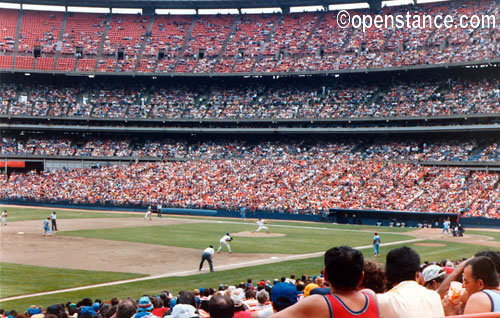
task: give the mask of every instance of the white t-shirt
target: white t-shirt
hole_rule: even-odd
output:
[[[274,314],[274,310],[271,305],[268,308],[258,311],[257,310],[258,318],[266,318],[270,317]]]
[[[214,249],[209,247],[207,248],[202,252],[205,253],[210,253],[212,256],[214,253]]]
[[[419,318],[424,317],[429,318],[444,317],[444,312],[439,294],[420,285],[415,281],[404,281],[385,293],[381,294],[377,294],[377,298],[379,305],[380,317],[385,318],[399,317],[412,318]]]
[[[256,224],[260,227],[264,226],[265,222],[264,220],[259,220],[255,222],[257,223]]]
[[[232,238],[228,235],[226,235],[222,237],[220,241],[221,242],[226,242],[230,240]]]

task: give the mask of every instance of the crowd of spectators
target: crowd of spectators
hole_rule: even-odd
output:
[[[495,304],[495,294],[500,291],[499,281],[500,253],[493,251],[479,251],[472,258],[452,261],[422,262],[419,253],[406,246],[391,249],[387,254],[385,267],[365,258],[361,252],[348,246],[330,248],[324,255],[324,270],[313,276],[305,274],[298,276],[293,274],[279,278],[260,277],[258,281],[249,278],[245,281],[233,283],[222,282],[218,286],[197,288],[191,291],[181,290],[174,294],[165,289],[159,294],[145,294],[136,299],[130,297],[120,300],[116,297],[107,300],[84,298],[76,302],[69,301],[65,304],[56,304],[43,308],[32,304],[24,313],[0,309],[0,316],[7,318],[69,318],[139,318],[143,317],[156,318],[168,317],[179,318],[225,318],[240,317],[257,318],[280,317],[309,317],[313,311],[317,317],[328,317],[328,312],[339,314],[343,306],[327,306],[326,298],[342,295],[342,301],[349,304],[349,308],[358,307],[365,311],[373,305],[373,310],[368,317],[442,317],[450,315],[496,312],[500,310]],[[362,294],[360,304],[351,300],[356,293]]]
[[[367,83],[346,84],[342,83],[327,86],[264,84],[227,85],[217,84],[210,85],[204,84],[194,87],[178,85],[169,88],[163,87],[146,87],[140,84],[125,87],[113,85],[105,88],[102,84],[91,87],[58,87],[51,85],[26,85],[21,88],[9,83],[0,83],[0,113],[14,115],[95,117],[104,118],[209,118],[229,119],[246,118],[343,118],[441,116],[460,114],[491,114],[500,113],[500,97],[499,80],[495,78],[471,80],[451,79],[447,81],[419,82],[395,82],[386,86]]]
[[[131,138],[95,138],[88,139],[75,136],[66,138],[42,136],[33,137],[11,136],[5,135],[0,140],[0,154],[9,155],[39,155],[62,156],[79,156],[92,157],[96,156],[146,158],[211,160],[220,159],[252,159],[279,158],[284,155],[298,157],[306,160],[320,155],[329,157],[333,159],[342,158],[351,158],[355,160],[378,160],[412,162],[441,162],[445,161],[458,162],[487,162],[500,161],[500,148],[497,140],[438,140],[434,141],[412,140],[356,140],[312,142],[280,141],[268,142],[205,141],[189,142],[184,140],[166,139],[154,139],[138,140]]]
[[[193,148],[174,143],[169,147],[153,142],[147,142],[148,150],[143,149],[131,153],[151,155],[162,153],[176,156],[190,154],[200,157],[211,157],[212,160],[195,160],[134,164],[127,166],[105,166],[96,168],[34,172],[23,174],[13,174],[0,191],[0,197],[15,199],[71,201],[77,203],[126,204],[146,204],[160,200],[176,207],[205,207],[230,209],[243,206],[253,210],[284,211],[294,213],[316,212],[331,208],[462,213],[467,216],[499,217],[498,185],[499,173],[474,171],[462,168],[423,166],[407,162],[401,163],[375,159],[362,160],[354,149],[355,144],[323,144],[307,149],[303,146],[289,145],[258,145],[254,147],[234,147],[231,158],[224,158],[224,151],[231,149],[231,145],[203,145]],[[113,154],[125,155],[130,154],[126,141],[90,141],[85,147],[76,149],[75,155],[107,156]],[[62,140],[58,144],[64,146],[66,141]]]

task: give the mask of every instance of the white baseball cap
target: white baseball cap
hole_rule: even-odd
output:
[[[437,265],[429,265],[424,269],[422,273],[424,281],[427,282],[442,276],[447,274],[446,273],[445,269]]]

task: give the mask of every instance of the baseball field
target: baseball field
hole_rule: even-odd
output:
[[[144,213],[135,213],[37,208],[14,206],[1,206],[1,210],[8,209],[7,225],[0,227],[0,308],[23,312],[32,304],[44,307],[57,303],[76,302],[85,297],[108,300],[113,297],[124,298],[129,297],[138,298],[145,294],[154,295],[166,290],[175,294],[179,291],[205,287],[217,288],[221,284],[235,285],[249,278],[271,280],[292,274],[318,275],[322,268],[322,254],[330,247],[344,245],[356,247],[362,251],[366,259],[373,259],[371,245],[374,232],[378,232],[382,238],[381,255],[375,261],[384,263],[386,253],[393,248],[404,245],[410,246],[420,254],[422,261],[439,261],[443,259],[461,259],[481,250],[500,248],[500,231],[491,230],[467,229],[464,237],[440,237],[440,229],[395,228],[300,222],[289,222],[268,220],[269,234],[262,232],[252,233],[257,227],[255,218],[246,220],[225,218],[193,217],[165,215],[160,219],[154,213],[151,221],[144,219]],[[221,253],[214,256],[215,273],[208,272],[208,263],[200,273],[198,269],[202,250],[211,244],[218,248],[220,239],[228,231],[234,239],[231,243],[232,254],[223,246]],[[58,230],[51,236],[42,236],[42,224],[52,211],[56,211]]]

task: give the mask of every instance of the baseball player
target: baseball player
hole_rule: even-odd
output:
[[[219,247],[217,251],[217,253],[220,253],[220,251],[222,248],[222,244],[223,244],[227,247],[230,254],[232,253],[229,243],[230,242],[234,239],[230,236],[230,233],[226,233],[226,235],[225,235],[220,239],[220,243]]]
[[[444,232],[446,232],[448,236],[450,236],[450,232],[449,231],[450,227],[450,223],[451,223],[449,219],[449,218],[443,222],[443,229],[440,236],[443,237]]]
[[[258,232],[263,229],[268,233],[266,234],[270,234],[270,232],[267,226],[263,225],[267,223],[266,221],[260,218],[256,221],[257,226],[258,224],[258,229],[251,232],[253,233]]]
[[[50,226],[51,222],[51,218],[50,216],[46,219],[44,220],[43,225],[44,233],[43,231],[43,236],[48,235],[52,235],[51,229]]]
[[[379,249],[381,241],[380,237],[376,231],[373,239],[374,253],[374,254],[375,257],[379,256],[380,251]]]
[[[152,221],[152,211],[151,204],[148,208],[144,217],[145,220],[149,219],[149,221]]]
[[[201,263],[200,261],[199,271],[201,271],[205,260],[209,263],[210,268],[210,272],[213,272],[213,264],[212,257],[214,253],[213,245],[209,245],[209,247],[204,250],[202,254]]]
[[[7,214],[7,210],[4,210],[1,215],[1,226],[5,226],[6,224]]]

